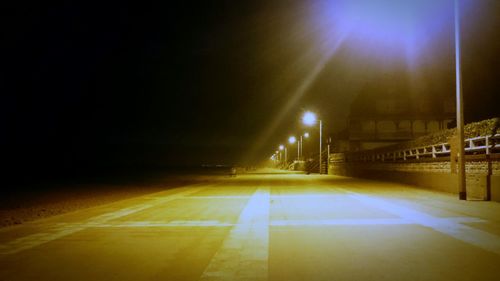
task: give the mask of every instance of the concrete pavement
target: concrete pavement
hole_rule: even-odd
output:
[[[500,204],[492,202],[466,202],[457,200],[456,196],[413,188],[396,184],[338,177],[275,173],[271,174],[249,174],[221,180],[215,183],[191,185],[75,212],[0,230],[0,280],[253,280],[500,280]]]

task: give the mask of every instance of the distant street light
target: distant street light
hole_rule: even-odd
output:
[[[300,136],[299,145],[299,160],[301,160],[303,155],[303,137],[305,138],[309,138],[309,134],[310,133],[306,132],[304,134]]]
[[[319,121],[319,174],[321,174],[322,170],[322,120],[317,120],[316,114],[312,113],[314,112],[306,111],[308,112],[305,112],[302,118],[303,125],[304,124],[308,126],[313,126]]]
[[[274,163],[272,164],[276,165],[277,159],[276,158],[276,154],[273,154],[270,158],[270,160]]]
[[[297,141],[296,137],[294,136],[290,136],[288,140],[289,144],[295,144]],[[297,147],[297,160],[299,159],[300,151],[300,145],[298,142]]]
[[[284,161],[283,161],[285,164],[286,166],[287,160],[287,147],[283,145],[279,145],[279,150],[282,151],[284,151]],[[280,159],[281,157],[281,152],[280,153]]]

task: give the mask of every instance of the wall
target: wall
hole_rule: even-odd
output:
[[[329,163],[329,174],[366,178],[399,182],[418,186],[424,188],[452,193],[458,193],[457,182],[457,174],[453,172],[448,156],[443,159],[422,159],[418,161],[382,162],[349,162],[344,155],[339,153],[331,155]],[[500,202],[500,157],[495,157],[491,158],[484,155],[468,156],[466,165],[467,181],[467,191],[469,199],[482,200],[491,200]]]

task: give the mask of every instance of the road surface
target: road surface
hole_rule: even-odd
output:
[[[249,174],[224,178],[212,183],[191,185],[70,213],[0,230],[0,280],[10,281],[19,280],[230,280],[441,280],[500,280],[500,204],[491,202],[466,202],[457,200],[457,196],[407,187],[401,185],[330,176],[290,174]]]

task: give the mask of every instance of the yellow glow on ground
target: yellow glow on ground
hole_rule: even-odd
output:
[[[0,280],[276,280],[497,280],[500,266],[500,223],[498,219],[500,204],[491,202],[462,202],[452,195],[421,190],[395,184],[329,176],[300,175],[267,170],[275,174],[240,175],[235,178],[221,178],[217,183],[184,187],[38,221],[24,225],[0,230]]]

